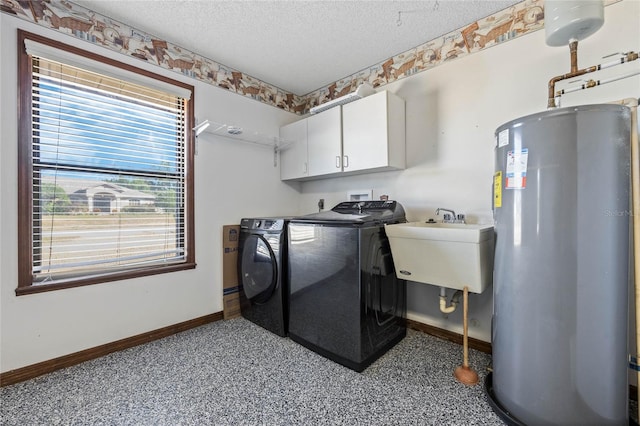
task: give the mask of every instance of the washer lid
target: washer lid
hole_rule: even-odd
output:
[[[295,218],[294,221],[321,223],[345,223],[352,224],[377,223],[394,223],[406,221],[404,210],[401,204],[395,201],[388,200],[386,201],[353,201],[341,202],[329,211],[315,213]]]

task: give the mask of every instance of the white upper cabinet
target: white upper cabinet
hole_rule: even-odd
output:
[[[405,152],[405,105],[404,100],[389,92],[383,91],[348,104],[342,106],[343,126],[343,172],[370,171],[397,169],[404,169],[406,165]]]
[[[305,180],[340,175],[402,169],[406,168],[405,149],[405,101],[392,93],[383,91],[350,103],[332,108],[281,128],[280,136],[285,142],[295,140],[295,144],[284,147],[280,154],[281,180]]]
[[[309,176],[319,176],[336,173],[342,171],[342,124],[341,107],[338,106],[307,118],[307,140],[309,171]]]
[[[280,138],[286,146],[280,152],[280,170],[281,180],[288,180],[304,178],[308,176],[307,139],[307,120],[301,120],[284,126],[280,128]]]

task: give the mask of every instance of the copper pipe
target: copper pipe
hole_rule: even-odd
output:
[[[555,99],[555,84],[560,81],[593,72],[599,70],[599,66],[593,66],[578,71],[577,58],[577,51],[578,41],[571,41],[569,47],[570,47],[571,65],[571,72],[569,73],[554,77],[549,81],[548,88],[548,108],[556,108]]]
[[[593,72],[597,71],[600,68],[597,66],[591,66],[591,67],[562,75],[554,77],[549,81],[548,102],[548,108],[556,108],[555,99],[555,84],[560,81]]]
[[[590,79],[584,83],[579,86],[575,86],[571,88],[559,90],[556,93],[556,97],[566,94],[581,90],[587,89],[610,83],[616,81],[631,77],[636,75],[640,75],[640,69],[627,73],[599,80]],[[605,69],[607,68],[605,64],[601,64],[599,69]]]
[[[577,54],[578,40],[573,40],[575,41],[571,41],[569,45],[570,49],[570,53],[571,71],[573,73],[578,71]]]
[[[597,71],[610,67],[639,59],[639,53],[631,51],[623,54],[619,61],[614,61],[610,63],[596,65],[580,70],[578,69],[577,56],[578,41],[574,40],[569,43],[570,53],[571,70],[569,73],[554,77],[549,81],[548,88],[548,108],[556,108],[555,97],[561,95],[564,91],[555,92],[555,84],[560,81]],[[600,83],[591,80],[587,83],[586,88],[594,87]]]

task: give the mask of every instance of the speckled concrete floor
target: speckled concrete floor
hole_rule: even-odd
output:
[[[239,317],[233,320],[216,322],[157,341],[113,354],[25,382],[0,389],[0,424],[5,425],[377,425],[503,425],[489,407],[482,385],[467,387],[456,382],[452,375],[454,368],[461,363],[461,346],[409,329],[406,338],[360,374],[324,358],[286,338],[281,338]],[[491,356],[471,350],[470,364],[484,380]]]

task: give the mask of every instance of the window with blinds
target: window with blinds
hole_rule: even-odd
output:
[[[139,84],[137,79],[122,78],[113,69],[113,61],[108,65],[76,66],[78,58],[57,46],[62,55],[43,44],[31,44],[27,40],[25,52],[30,70],[30,82],[27,95],[30,108],[28,140],[28,161],[21,161],[29,170],[28,185],[20,185],[30,192],[29,230],[30,252],[22,251],[21,262],[29,261],[29,283],[21,282],[19,288],[86,284],[173,270],[193,262],[190,210],[192,187],[189,168],[191,163],[189,145],[191,127],[189,98],[164,90],[166,84]],[[102,66],[107,72],[99,72]]]

